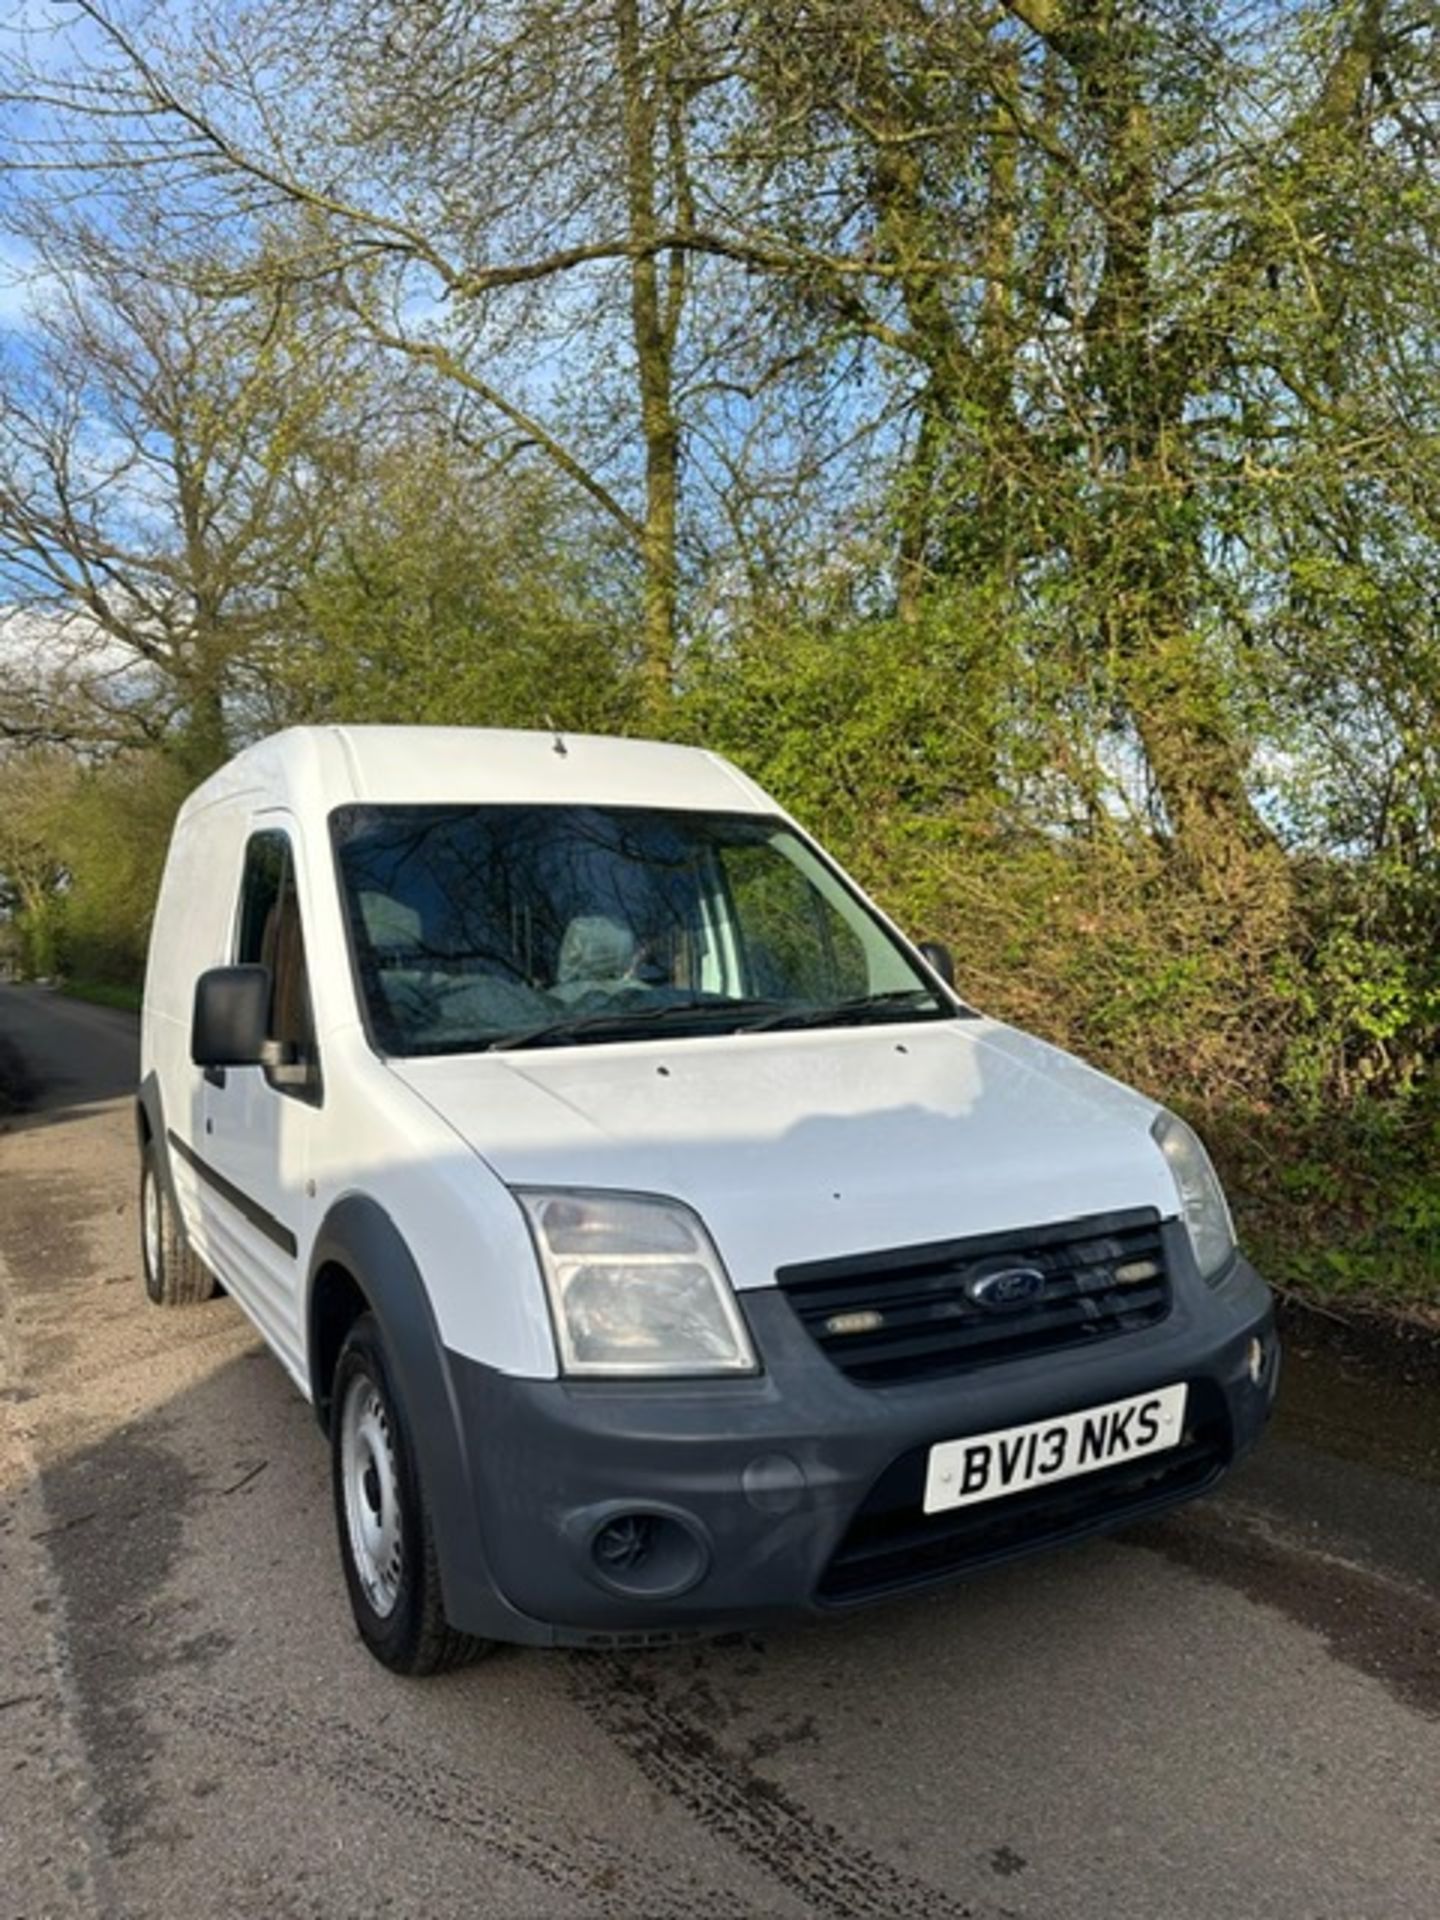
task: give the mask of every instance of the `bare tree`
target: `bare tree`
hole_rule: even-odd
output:
[[[167,740],[200,770],[224,757],[235,719],[266,677],[267,651],[277,640],[277,610],[313,563],[353,458],[341,428],[354,428],[352,370],[333,328],[299,316],[281,288],[221,306],[163,282],[135,236],[97,228],[73,212],[33,222],[30,235],[42,270],[30,325],[7,338],[0,361],[0,575],[10,607],[9,645],[0,656],[0,733],[112,747]]]

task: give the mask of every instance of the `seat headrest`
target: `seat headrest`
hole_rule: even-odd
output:
[[[556,970],[557,985],[571,982],[621,979],[627,972],[636,956],[637,942],[634,933],[620,922],[603,915],[580,915],[569,921],[561,941]]]
[[[423,946],[422,922],[418,910],[379,892],[361,890],[357,897],[362,921],[371,946],[377,953],[411,951]]]

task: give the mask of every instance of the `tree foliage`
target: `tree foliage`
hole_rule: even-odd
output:
[[[635,572],[540,474],[501,484],[441,442],[422,440],[392,445],[368,463],[333,530],[333,538],[297,596],[289,642],[278,662],[274,696],[291,722],[345,715],[355,721],[440,723],[614,731],[622,729],[638,712]]]

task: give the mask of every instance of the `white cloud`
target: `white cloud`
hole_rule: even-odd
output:
[[[119,712],[153,691],[153,671],[128,648],[103,631],[86,613],[76,610],[12,607],[0,610],[0,697],[36,713],[64,706]]]

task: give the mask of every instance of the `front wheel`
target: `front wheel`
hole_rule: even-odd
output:
[[[332,1485],[343,1566],[356,1626],[367,1647],[382,1664],[403,1675],[421,1676],[458,1667],[489,1649],[490,1643],[454,1630],[445,1619],[433,1532],[399,1399],[392,1387],[384,1344],[373,1315],[359,1318],[345,1340],[335,1371],[331,1402]]]
[[[165,1306],[194,1305],[210,1299],[217,1290],[214,1277],[187,1245],[167,1191],[155,1143],[150,1140],[144,1148],[141,1171],[140,1208],[142,1269],[146,1293],[152,1303]]]

